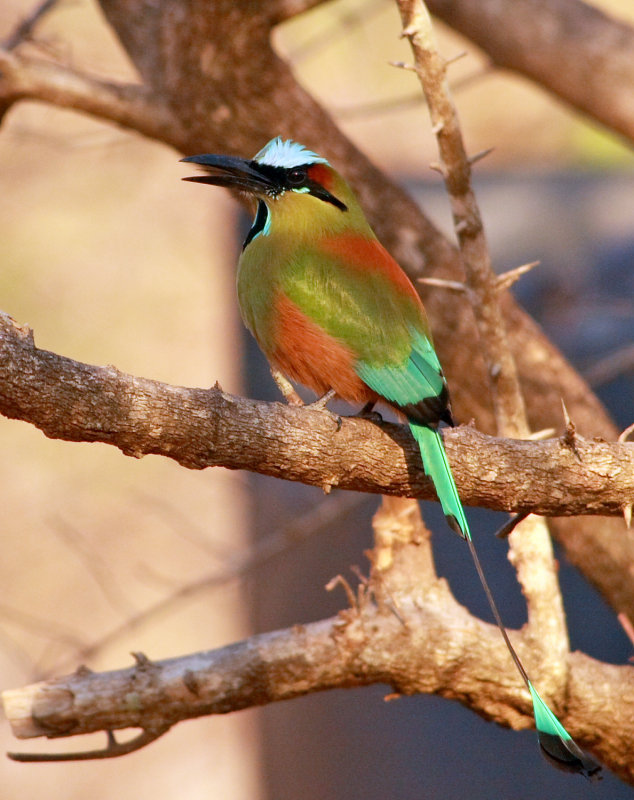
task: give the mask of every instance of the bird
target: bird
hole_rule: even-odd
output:
[[[203,170],[183,180],[230,188],[254,198],[257,204],[252,224],[244,242],[237,270],[237,294],[242,317],[273,369],[326,399],[335,395],[351,404],[361,404],[367,413],[380,401],[405,418],[420,451],[424,472],[432,481],[449,526],[466,541],[493,614],[511,656],[531,696],[539,744],[545,757],[558,768],[596,779],[602,767],[578,746],[534,687],[509,638],[480,563],[443,444],[440,424],[453,425],[447,382],[433,344],[430,327],[421,299],[409,278],[376,237],[351,187],[327,160],[300,143],[279,137],[272,138],[251,160],[230,155],[202,154],[181,159]]]

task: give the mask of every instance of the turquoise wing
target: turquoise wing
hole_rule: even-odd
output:
[[[410,353],[399,362],[379,363],[359,358],[356,367],[356,371],[363,381],[375,391],[391,403],[400,407],[415,405],[428,398],[439,398],[446,395],[446,385],[441,366],[430,339],[421,331],[410,327]]]
[[[447,415],[447,390],[441,367],[432,344],[427,337],[414,330],[412,334],[412,349],[407,359],[402,364],[375,365],[362,361],[357,364],[357,372],[364,382],[388,401],[402,409],[407,416],[413,436],[419,446],[425,474],[431,478],[443,510],[450,526],[464,538],[470,538],[469,528],[440,436],[434,424]]]

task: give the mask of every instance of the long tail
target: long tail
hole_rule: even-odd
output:
[[[410,429],[419,446],[425,473],[433,482],[449,526],[467,541],[475,566],[493,615],[515,664],[530,693],[539,743],[543,754],[551,763],[562,770],[580,773],[592,780],[598,779],[601,766],[577,745],[535,689],[507,634],[474,545],[440,435],[435,429],[415,423],[410,421]]]

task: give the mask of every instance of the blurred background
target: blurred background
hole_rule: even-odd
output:
[[[0,418],[0,496],[3,554],[0,564],[0,687],[11,688],[85,664],[97,670],[128,666],[134,649],[156,659],[220,646],[257,632],[321,618],[345,606],[344,596],[323,590],[329,579],[357,564],[365,573],[376,498],[333,493],[329,498],[307,487],[226,470],[191,472],[156,456],[133,461],[110,446],[53,442],[27,424]],[[78,114],[24,102],[10,112],[0,130],[0,308],[34,329],[36,345],[69,357],[180,385],[209,386],[217,380],[225,390],[265,399],[279,399],[263,358],[240,324],[234,292],[234,268],[248,220],[225,192],[184,184],[178,152]],[[263,709],[180,724],[151,747],[121,760],[67,765],[19,765],[0,757],[0,799],[17,796],[60,798],[225,798],[229,800],[444,798],[631,797],[631,790],[609,775],[598,788],[556,772],[539,757],[534,732],[517,733],[495,727],[459,705],[426,695],[385,703],[386,686],[317,695]],[[473,46],[438,25],[444,54],[468,53],[450,71],[469,152],[496,148],[477,168],[476,185],[495,264],[500,271],[537,259],[542,263],[514,288],[518,298],[592,384],[622,429],[634,420],[634,157],[622,143],[596,129],[523,79],[492,72]],[[442,229],[450,232],[450,212],[437,176],[427,166],[437,155],[415,76],[387,64],[409,58],[396,9],[389,0],[336,0],[278,29],[277,50],[292,61],[297,75],[370,158],[407,186]],[[64,60],[101,77],[131,81],[135,76],[93,2],[67,0],[41,24],[38,35]],[[606,661],[625,664],[632,650],[613,613],[559,554],[572,646]],[[468,555],[445,533],[435,504],[425,504],[440,573],[447,576],[460,602],[489,618]],[[523,624],[523,603],[502,543],[480,536],[479,545],[509,627]],[[5,720],[0,727],[0,750],[62,750],[100,746],[103,736],[84,741],[16,742]],[[0,39],[33,7],[27,0],[4,0],[0,13]],[[595,3],[634,24],[632,0]],[[472,509],[473,529],[493,531],[499,518]],[[210,586],[165,605],[164,600],[207,576]],[[264,548],[274,535],[283,542],[276,556],[264,558]],[[231,578],[246,563],[252,565],[245,580]]]

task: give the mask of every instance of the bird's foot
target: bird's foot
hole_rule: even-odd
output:
[[[336,393],[334,389],[330,389],[322,396],[316,400],[311,403],[306,405],[306,409],[307,408],[314,410],[319,410],[324,411],[328,410],[326,407],[328,403],[335,397]]]
[[[270,371],[273,378],[276,384],[289,405],[298,407],[304,405],[303,401],[290,382],[278,369],[272,367]]]
[[[362,408],[355,416],[355,417],[368,420],[377,423],[383,422],[383,416],[378,412],[373,410],[375,405],[376,401],[368,401]]]
[[[336,393],[334,389],[331,389],[321,397],[311,403],[306,405],[305,408],[311,410],[327,414],[335,423],[337,427],[337,431],[341,430],[342,420],[341,416],[329,410],[327,407],[328,402],[335,397]]]

